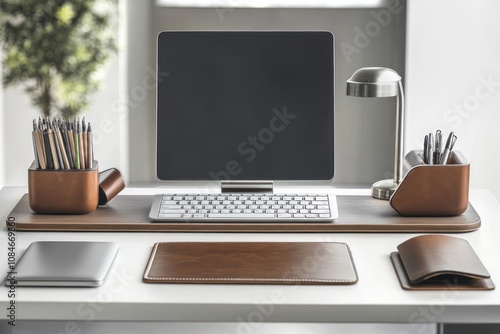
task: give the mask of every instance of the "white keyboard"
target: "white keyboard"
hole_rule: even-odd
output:
[[[270,223],[285,222],[329,222],[338,217],[336,196],[329,194],[246,194],[225,193],[221,194],[165,194],[155,195],[149,218],[154,221],[213,222],[266,222]]]

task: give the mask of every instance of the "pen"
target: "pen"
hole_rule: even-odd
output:
[[[434,160],[434,164],[438,165],[439,164],[440,164],[442,148],[442,134],[441,130],[437,130],[435,136],[435,143]]]
[[[431,132],[429,135],[428,150],[428,163],[429,165],[433,165],[434,149],[435,149],[434,136]]]
[[[424,140],[424,144],[423,155],[424,163],[427,164],[428,162],[428,135],[425,135]]]
[[[451,132],[448,137],[446,144],[441,161],[441,165],[446,165],[452,150],[453,150],[453,148],[457,139],[457,136],[452,132]]]

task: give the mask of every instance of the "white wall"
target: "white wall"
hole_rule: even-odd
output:
[[[454,131],[458,138],[455,148],[462,151],[471,164],[471,188],[488,188],[500,201],[500,147],[499,143],[500,109],[500,24],[497,17],[500,12],[500,2],[493,0],[470,1],[466,0],[409,0],[408,5],[407,74],[406,78],[407,106],[407,150],[421,148],[424,135],[439,128],[447,135],[449,131]]]

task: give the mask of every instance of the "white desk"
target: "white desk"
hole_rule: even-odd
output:
[[[18,259],[30,243],[40,240],[108,240],[120,242],[121,247],[111,275],[101,288],[17,288],[16,295],[17,320],[69,320],[206,322],[371,322],[418,323],[500,323],[500,206],[488,190],[472,190],[470,200],[482,220],[482,226],[478,231],[454,235],[468,240],[491,274],[498,289],[491,291],[406,291],[401,288],[389,257],[390,252],[396,250],[396,245],[417,234],[300,234],[168,233],[114,233],[18,232],[16,238]],[[359,277],[359,283],[350,286],[225,285],[147,284],[142,282],[142,276],[153,244],[158,241],[336,241],[345,242],[350,246]],[[27,188],[8,187],[0,190],[0,215],[2,223]],[[7,273],[7,236],[5,231],[0,237],[0,270]],[[159,191],[154,189],[128,188],[122,194],[152,194]],[[2,285],[0,289],[0,306],[3,311],[8,305],[8,289]],[[370,194],[367,190],[339,190],[338,194]],[[5,310],[1,315],[5,320]]]

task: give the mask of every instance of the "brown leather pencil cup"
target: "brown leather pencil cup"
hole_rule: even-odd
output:
[[[422,151],[415,150],[410,152],[405,156],[404,167],[407,171],[401,183],[391,197],[390,202],[391,206],[399,213],[404,216],[455,216],[463,214],[468,206],[469,183],[470,165],[463,155],[458,151],[453,151],[446,165],[428,165],[424,163],[423,158]]]
[[[36,169],[34,162],[28,170],[28,188],[29,206],[35,212],[41,214],[85,214],[95,211],[98,205],[99,195],[99,186],[98,161],[93,161],[92,168],[79,170],[60,170]]]

